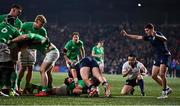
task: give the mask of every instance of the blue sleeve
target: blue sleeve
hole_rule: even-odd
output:
[[[146,36],[143,36],[143,40],[145,41],[149,41],[148,37],[149,38],[150,37]]]

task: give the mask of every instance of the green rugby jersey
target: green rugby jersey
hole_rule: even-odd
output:
[[[86,86],[86,85],[83,80],[78,80],[78,86],[82,87],[80,88],[85,88]],[[66,89],[73,91],[73,90],[75,87],[75,83],[74,82],[66,87],[68,88]]]
[[[45,43],[37,45],[30,45],[30,49],[35,49],[41,52],[41,53],[45,53],[48,48],[50,44],[51,43],[47,40],[46,39],[46,38],[38,34],[30,33],[28,34],[26,35],[28,35],[28,39],[33,41],[37,41],[40,42],[44,41],[46,42]],[[45,40],[46,40],[47,41],[45,41]]]
[[[81,49],[84,45],[82,41],[80,39],[78,43],[76,43],[72,40],[71,40],[67,42],[64,48],[67,49],[67,54],[66,52],[67,57],[71,60],[76,60],[78,56],[80,53],[80,47]]]
[[[0,24],[0,43],[6,43],[7,44],[9,40],[11,40],[16,37],[20,35],[20,33],[16,28],[9,24],[4,22],[3,22],[1,23]]]
[[[14,27],[18,29],[18,30],[21,29],[22,25],[22,21],[17,17],[15,21],[15,23]],[[8,14],[3,14],[5,15],[0,15],[0,23],[4,22],[6,17],[7,17]]]
[[[93,52],[97,55],[103,55],[104,53],[104,48],[102,47],[98,48],[97,46],[94,46],[92,50],[92,52]],[[101,57],[94,57],[94,59],[98,62],[103,62],[105,60]]]
[[[45,28],[43,27],[42,27],[39,29],[35,29],[33,25],[34,22],[27,22],[23,23],[21,30],[23,34],[33,33],[38,34],[45,37],[47,36],[47,32]]]

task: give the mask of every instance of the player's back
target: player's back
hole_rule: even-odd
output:
[[[9,40],[14,38],[18,36],[19,35],[21,34],[16,30],[16,28],[7,23],[3,22],[4,23],[0,23],[0,42],[3,43],[7,43],[8,41]]]
[[[17,17],[16,16],[15,22],[13,26],[19,30],[20,28],[21,30],[22,25],[22,21]],[[9,15],[7,14],[2,14],[4,15],[0,15],[0,23],[5,22],[5,18]]]
[[[167,42],[166,41],[162,41],[152,36],[145,36],[144,39],[145,41],[149,41],[151,44],[154,50],[155,55],[170,55],[170,53],[167,47]],[[161,32],[154,32],[159,36],[161,36],[165,37]]]
[[[35,29],[33,24],[35,23],[33,22],[25,22],[24,24],[23,22],[22,29],[21,30],[23,34],[33,33],[38,34],[45,37],[47,36],[47,32],[45,28],[43,27],[42,27],[39,29]]]

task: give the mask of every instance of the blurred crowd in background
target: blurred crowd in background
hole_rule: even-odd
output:
[[[120,35],[120,33],[121,29],[125,29],[127,32],[135,34],[139,34],[144,36],[144,26],[145,25],[128,23],[116,24],[75,24],[59,25],[55,23],[48,23],[46,27],[48,32],[48,35],[50,39],[57,47],[60,51],[62,49],[67,41],[71,39],[71,33],[77,30],[80,34],[80,39],[84,42],[86,54],[86,56],[90,56],[91,54],[92,47],[96,45],[96,43],[100,40],[105,40],[104,46],[105,50],[105,73],[116,74],[121,74],[121,70],[123,63],[128,60],[127,59],[128,54],[133,53],[137,55],[137,59],[143,63],[144,63],[148,70],[149,74],[151,74],[151,67],[153,63],[153,58],[152,49],[150,44],[146,42],[141,42],[133,40],[127,39],[123,36]],[[179,38],[180,34],[179,28],[180,30],[180,25],[170,24],[155,25],[155,30],[162,32],[167,38],[168,40],[168,46],[170,50],[172,55],[172,59],[170,63],[169,64],[169,72],[173,74],[174,70],[179,71],[180,71],[180,36]],[[57,63],[56,65],[61,67],[65,67],[65,62],[63,58],[60,58]],[[38,56],[38,61],[42,60],[40,56]],[[170,74],[169,74],[169,76],[175,76]]]

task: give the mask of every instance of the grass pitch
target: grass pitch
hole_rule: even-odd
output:
[[[124,78],[120,75],[105,75],[109,82],[110,82],[111,86],[112,97],[108,98],[104,98],[103,95],[103,90],[101,86],[101,92],[100,97],[90,98],[86,97],[76,97],[58,96],[40,97],[30,96],[10,97],[4,97],[0,96],[0,105],[180,105],[180,78],[168,78],[168,82],[169,86],[173,89],[173,93],[169,95],[169,98],[167,99],[160,100],[155,97],[160,96],[161,88],[150,78],[152,77],[144,77],[145,85],[145,90],[146,96],[142,97],[138,86],[136,87],[135,88],[134,96],[121,96],[120,93],[121,89],[125,82],[126,78]],[[65,73],[53,73],[53,82],[54,86],[59,86],[63,83],[63,79],[68,75]],[[33,78],[32,82],[35,84],[40,84],[40,76],[39,72],[34,72],[33,74]],[[23,80],[21,85],[24,86],[24,80]]]

